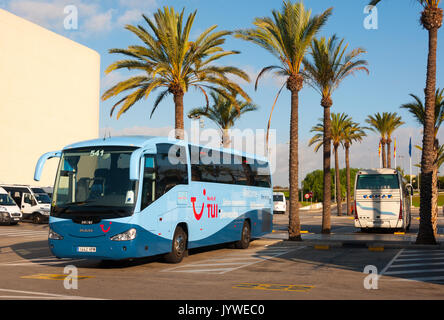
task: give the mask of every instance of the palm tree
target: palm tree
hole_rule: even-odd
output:
[[[401,121],[401,117],[396,114],[396,112],[394,113],[387,113],[387,117],[386,119],[387,123],[386,128],[386,134],[387,156],[387,167],[391,169],[391,144],[392,140],[391,138],[395,130],[405,123]]]
[[[189,40],[191,30],[197,11],[189,15],[184,24],[184,10],[178,14],[173,8],[166,7],[158,10],[152,19],[142,16],[149,27],[149,31],[141,25],[135,26],[128,24],[125,28],[133,33],[142,41],[144,45],[133,45],[125,49],[112,49],[108,51],[113,54],[123,54],[129,58],[114,62],[105,70],[106,74],[119,69],[135,70],[142,73],[120,82],[106,91],[101,98],[105,100],[125,92],[133,91],[115,103],[111,110],[111,117],[115,108],[121,106],[116,118],[118,118],[142,98],[146,98],[155,90],[162,89],[155,101],[151,113],[151,117],[161,101],[169,94],[173,95],[175,107],[175,120],[176,138],[183,139],[184,122],[183,115],[183,99],[190,86],[203,93],[208,103],[207,90],[215,91],[225,94],[223,89],[241,94],[249,103],[250,97],[233,81],[227,77],[233,75],[243,79],[249,81],[248,75],[240,69],[230,66],[217,66],[212,63],[223,57],[240,53],[236,51],[225,51],[220,47],[225,41],[225,37],[232,33],[228,31],[222,31],[214,32],[218,25],[213,25],[200,34],[194,42]]]
[[[347,215],[351,215],[351,191],[350,170],[350,148],[353,142],[358,141],[356,142],[361,142],[366,135],[363,129],[369,129],[364,127],[360,127],[358,123],[352,122],[352,124],[344,129],[343,135],[343,139],[342,143],[345,150],[346,175],[346,187],[347,209]]]
[[[331,126],[330,131],[331,141],[333,145],[335,160],[335,171],[337,207],[337,212],[338,216],[342,216],[342,195],[340,179],[339,163],[338,152],[339,147],[344,141],[344,132],[350,127],[354,124],[349,116],[344,113],[331,113]],[[315,149],[316,153],[324,143],[324,135],[325,129],[323,123],[320,123],[313,127],[312,126],[311,132],[318,132],[309,140],[309,146],[316,144]],[[320,119],[321,121],[324,119]]]
[[[258,107],[254,104],[243,101],[237,101],[237,107],[231,102],[237,98],[228,99],[221,95],[211,92],[210,94],[214,104],[208,108],[207,107],[193,108],[188,114],[189,118],[205,117],[213,121],[218,126],[221,131],[222,141],[223,148],[228,148],[230,144],[230,140],[228,131],[234,126],[235,121],[239,119],[244,114],[248,112],[256,111]]]
[[[281,11],[272,10],[272,17],[256,18],[253,23],[255,28],[235,31],[236,37],[252,42],[267,50],[279,60],[280,65],[273,65],[263,68],[256,79],[256,90],[258,81],[265,73],[274,70],[277,75],[286,77],[285,85],[291,93],[290,139],[289,180],[290,187],[289,232],[289,240],[301,241],[298,196],[298,118],[299,92],[302,88],[304,79],[300,72],[302,63],[312,41],[331,14],[332,8],[319,15],[311,16],[311,10],[306,10],[302,2],[294,3],[285,0]]]
[[[382,152],[382,164],[383,168],[387,168],[387,159],[385,146],[387,141],[386,139],[387,127],[387,123],[386,119],[387,117],[387,113],[383,113],[382,116],[379,112],[374,115],[375,116],[369,115],[365,121],[370,125],[369,129],[377,133],[379,133],[380,137],[380,141]]]
[[[439,140],[436,138],[440,127],[444,120],[444,89],[440,90],[438,87],[435,94],[435,106],[434,117],[435,121],[434,130],[434,147],[435,157],[432,183],[432,213],[431,220],[435,236],[437,232],[436,224],[438,213],[438,188],[437,184],[438,180],[438,171],[441,164],[440,161],[442,154],[440,154],[441,147],[439,145]],[[426,113],[425,112],[425,107],[421,99],[417,96],[413,94],[409,94],[415,101],[401,105],[401,108],[408,110],[412,114],[419,124],[424,126]],[[420,146],[418,149],[423,150]]]
[[[418,235],[416,241],[417,244],[436,244],[436,240],[432,224],[432,192],[434,163],[436,158],[434,140],[434,96],[436,89],[437,51],[438,30],[441,28],[443,20],[443,10],[439,8],[440,0],[417,0],[423,7],[420,20],[421,25],[428,31],[428,52],[426,82],[425,95],[425,112],[426,114],[423,133],[423,149],[421,163],[421,177],[420,200],[420,225]],[[382,0],[373,0],[369,3],[374,6]]]
[[[357,60],[358,56],[366,52],[363,48],[359,48],[347,53],[348,44],[344,44],[344,39],[340,40],[335,35],[327,40],[325,37],[319,39],[314,39],[311,46],[311,50],[312,62],[304,58],[304,69],[303,73],[309,85],[319,92],[322,98],[321,102],[324,112],[324,129],[325,131],[323,136],[325,140],[323,144],[323,171],[324,175],[323,180],[323,188],[324,192],[323,203],[322,233],[330,233],[331,227],[330,214],[331,216],[331,172],[330,168],[331,148],[331,137],[330,132],[331,124],[330,109],[333,104],[332,98],[332,94],[347,77],[357,71],[365,71],[369,73],[368,69],[364,66],[368,64],[366,60]]]

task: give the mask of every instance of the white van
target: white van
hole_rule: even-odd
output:
[[[11,225],[15,225],[22,220],[22,214],[19,208],[15,202],[10,196],[7,191],[0,187],[0,223],[6,223]]]
[[[413,193],[413,189],[411,185],[403,182],[401,174],[396,169],[376,169],[362,170],[358,171],[355,180],[354,205],[354,226],[364,231],[371,228],[377,228],[398,229],[404,231],[409,230],[411,222],[410,197]]]
[[[34,192],[30,186],[22,185],[2,185],[3,189],[5,189],[14,200],[19,207],[21,211],[23,216],[23,220],[28,219],[32,220],[35,223],[41,223],[49,221],[49,216],[51,200],[46,193],[38,193]]]
[[[274,206],[273,213],[280,213],[285,214],[286,212],[286,199],[284,193],[280,192],[273,192],[273,202]]]

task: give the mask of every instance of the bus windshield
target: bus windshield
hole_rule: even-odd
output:
[[[8,195],[10,194],[4,193],[6,194],[1,193],[0,196],[0,206],[15,206],[16,204],[14,200]]]
[[[53,197],[52,214],[56,216],[75,213],[84,214],[102,214],[117,217],[128,216],[132,214],[135,204],[136,182],[129,179],[129,168],[131,153],[137,148],[119,147],[96,147],[90,148],[75,149],[63,152],[57,174]]]
[[[35,193],[36,200],[41,204],[49,204],[51,203],[51,199],[49,197],[46,193]]]
[[[395,174],[371,174],[367,175],[359,175],[358,177],[356,189],[399,189],[399,185],[398,176]]]

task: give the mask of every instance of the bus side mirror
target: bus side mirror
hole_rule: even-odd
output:
[[[61,151],[58,151],[54,152],[50,152],[46,153],[40,157],[38,161],[35,169],[34,178],[35,181],[40,181],[41,176],[44,164],[49,159],[57,157],[60,158],[61,156]]]

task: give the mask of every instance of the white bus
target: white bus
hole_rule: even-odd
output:
[[[411,185],[403,182],[401,174],[396,169],[370,169],[358,171],[355,180],[354,207],[355,227],[365,231],[371,228],[375,228],[398,229],[402,231],[409,230],[411,222],[411,210],[410,195],[413,195],[413,189]]]

